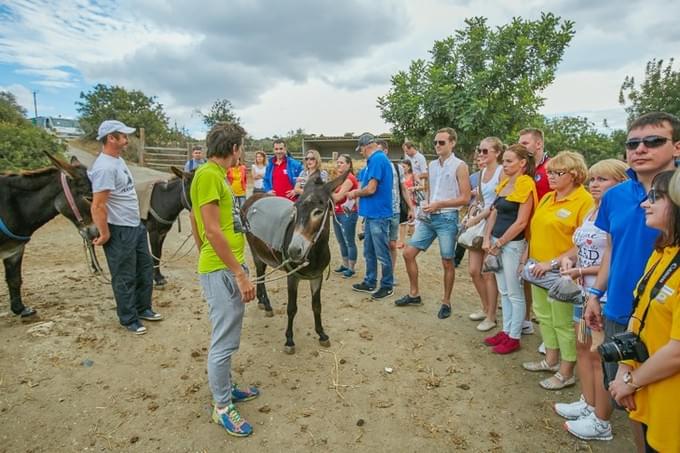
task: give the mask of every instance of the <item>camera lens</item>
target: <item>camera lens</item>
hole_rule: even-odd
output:
[[[621,351],[619,348],[617,342],[612,341],[601,344],[598,348],[598,352],[604,362],[616,362],[623,359]]]

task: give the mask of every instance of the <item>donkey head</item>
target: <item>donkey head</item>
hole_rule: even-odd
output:
[[[195,171],[186,172],[179,168],[175,166],[171,166],[171,171],[180,179],[182,186],[181,201],[184,208],[190,211],[191,209],[191,202],[190,193],[191,183],[194,177]]]
[[[295,262],[303,262],[310,250],[319,240],[323,235],[327,240],[328,234],[327,226],[330,218],[334,213],[334,203],[332,199],[332,193],[346,180],[347,172],[328,182],[324,183],[318,174],[312,176],[305,186],[303,193],[295,204],[296,213],[295,224],[292,238],[287,250],[288,256]]]

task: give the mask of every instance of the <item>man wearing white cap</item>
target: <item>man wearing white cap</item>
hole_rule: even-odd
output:
[[[138,200],[132,175],[121,156],[128,144],[128,135],[136,130],[116,120],[106,120],[99,126],[97,138],[102,144],[102,150],[87,174],[92,182],[93,198],[91,210],[93,220],[100,234],[92,243],[103,246],[111,276],[113,290],[120,322],[126,329],[138,335],[146,333],[146,329],[139,320],[157,321],[163,318],[152,310],[151,303],[153,284],[153,265],[149,250],[147,232],[140,218]]]

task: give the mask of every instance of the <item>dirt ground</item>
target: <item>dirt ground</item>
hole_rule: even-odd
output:
[[[624,413],[614,417],[615,440],[605,443],[577,441],[562,429],[562,420],[552,412],[551,402],[578,399],[577,388],[555,393],[542,390],[537,384],[541,376],[522,371],[520,362],[537,358],[538,335],[524,337],[521,352],[502,357],[494,355],[480,342],[483,336],[467,318],[477,301],[464,264],[457,272],[453,316],[447,320],[436,319],[441,287],[438,247],[420,257],[423,307],[396,308],[393,299],[377,302],[350,290],[351,281],[332,274],[323,287],[323,321],[332,344],[329,349],[320,348],[314,331],[307,283],[302,283],[300,307],[295,325],[297,354],[283,354],[285,322],[285,279],[268,285],[276,316],[267,319],[254,303],[246,311],[241,348],[235,359],[234,377],[239,382],[259,385],[262,397],[240,405],[241,412],[254,426],[254,435],[244,440],[231,437],[210,422],[210,396],[205,367],[209,333],[206,305],[201,298],[195,266],[196,251],[163,268],[169,282],[165,290],[154,291],[154,307],[166,317],[159,323],[146,322],[149,332],[138,338],[118,326],[110,285],[89,276],[79,236],[72,225],[60,216],[38,231],[28,247],[24,264],[24,302],[38,310],[39,316],[24,323],[9,313],[7,288],[0,286],[0,452],[145,451],[178,452],[250,451],[438,451],[506,452],[631,451],[633,447]],[[183,213],[181,234],[174,228],[165,246],[166,256],[172,255],[188,233],[188,218]],[[406,291],[406,277],[402,262],[398,264],[396,294]]]

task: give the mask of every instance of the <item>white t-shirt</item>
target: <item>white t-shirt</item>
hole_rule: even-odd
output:
[[[263,177],[259,179],[254,179],[254,182],[253,187],[256,189],[263,189],[264,187],[264,180],[263,178],[266,170],[266,166],[264,164],[261,168],[256,165],[254,163],[251,167],[252,173],[255,175],[260,175]]]
[[[460,195],[460,190],[457,179],[456,174],[458,167],[465,163],[452,154],[442,164],[439,159],[432,160],[429,165],[430,193],[429,200],[430,202],[449,199],[456,198]],[[442,208],[439,212],[450,212],[460,210],[460,207],[453,207],[449,208]]]
[[[427,169],[428,169],[426,160],[423,154],[417,152],[413,156],[405,155],[405,158],[411,162],[412,168],[413,173],[416,178],[419,178],[422,173],[427,174]]]
[[[107,203],[107,222],[114,225],[135,227],[140,224],[139,204],[131,172],[121,157],[113,157],[101,152],[88,171],[88,176],[92,183],[93,193],[109,191],[109,195]]]
[[[490,207],[493,203],[496,197],[496,192],[495,190],[500,181],[502,171],[502,167],[499,165],[495,170],[493,175],[489,181],[485,183],[484,181],[484,177],[486,173],[486,169],[483,169],[480,174],[481,186],[481,190],[484,201],[484,208]]]
[[[607,243],[607,236],[605,232],[594,225],[595,220],[588,220],[592,216],[587,216],[582,225],[575,230],[572,239],[574,244],[578,250],[576,267],[584,268],[599,265],[601,262],[603,253]],[[596,279],[596,275],[583,275],[583,281],[584,287],[592,287],[595,283]]]

